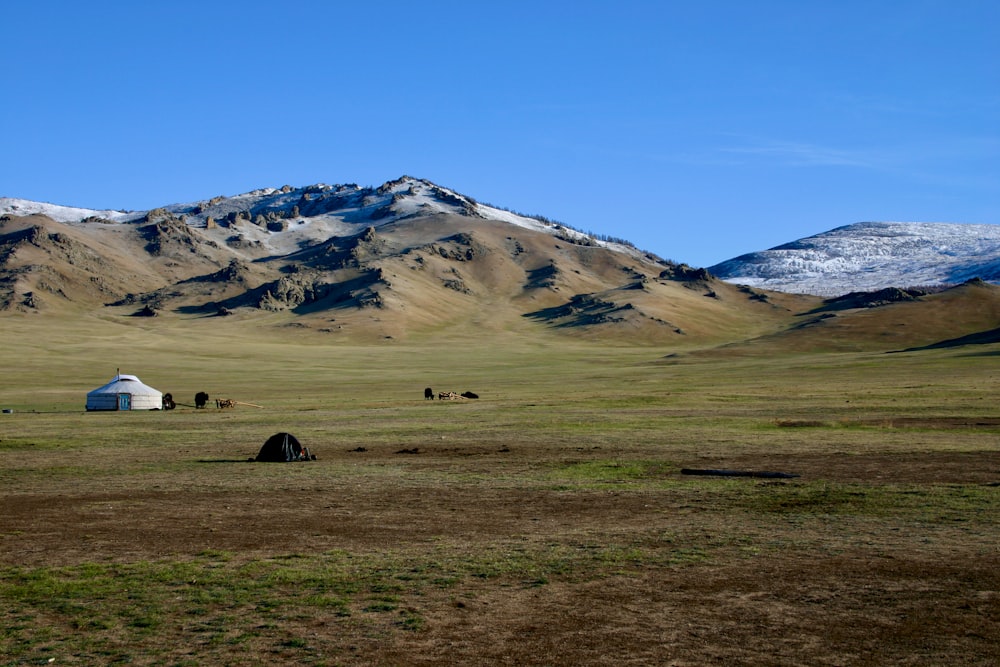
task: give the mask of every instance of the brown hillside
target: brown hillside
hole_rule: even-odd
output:
[[[875,300],[867,307],[830,308],[831,299],[821,307],[799,314],[796,325],[786,330],[764,336],[733,349],[749,346],[759,350],[779,348],[784,350],[871,351],[893,351],[935,346],[957,339],[966,339],[967,343],[990,342],[990,334],[1000,326],[1000,286],[976,280],[939,292],[898,300]]]
[[[24,217],[0,216],[0,311],[92,310],[105,302],[123,298],[131,292],[150,290],[166,283],[166,279],[136,251],[133,230],[99,223],[82,226],[73,226],[56,222],[44,216],[35,215]]]
[[[1000,287],[974,282],[937,294],[913,294],[898,290],[825,302],[815,297],[766,292],[719,281],[703,270],[665,262],[630,249],[606,247],[587,237],[553,233],[456,212],[409,215],[349,235],[323,234],[320,228],[296,235],[282,234],[288,225],[267,228],[238,215],[220,224],[196,225],[160,208],[129,224],[90,219],[79,223],[59,223],[43,216],[2,217],[0,227],[0,313],[90,313],[112,318],[152,315],[179,320],[227,315],[261,326],[289,326],[358,341],[449,334],[475,336],[499,332],[529,335],[547,333],[606,343],[651,344],[690,349],[730,345],[729,350],[892,350],[922,347],[988,333],[1000,326]]]

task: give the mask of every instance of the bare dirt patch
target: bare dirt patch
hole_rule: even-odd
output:
[[[960,484],[993,485],[1000,484],[1000,451],[980,452],[918,452],[866,454],[840,453],[817,455],[798,454],[792,455],[755,454],[700,458],[697,463],[699,468],[722,468],[781,471],[796,474],[808,480],[831,480],[848,483],[871,484]]]
[[[1000,452],[858,456],[730,457],[719,465],[790,469],[803,476],[796,480],[684,480],[675,469],[650,467],[648,476],[596,484],[526,483],[523,476],[503,482],[503,472],[545,463],[551,452],[497,467],[495,479],[471,474],[481,465],[460,448],[430,448],[415,456],[346,451],[315,462],[286,465],[289,477],[279,488],[148,489],[141,486],[103,492],[87,481],[47,492],[3,494],[0,542],[8,581],[26,566],[70,573],[84,563],[137,585],[132,568],[147,562],[157,582],[169,563],[189,563],[184,575],[168,576],[152,635],[132,635],[127,650],[109,638],[101,650],[115,660],[161,665],[187,659],[264,664],[533,664],[988,665],[1000,655],[1000,566],[994,517],[926,515],[907,500],[927,483],[996,494]],[[346,475],[339,464],[359,458],[375,468],[404,458],[405,476]],[[170,603],[196,598],[194,590],[222,572],[230,572],[213,602]],[[3,622],[13,628],[33,612],[17,599]],[[313,601],[333,579],[355,583],[323,603]],[[59,662],[100,662],[101,653],[78,647]],[[266,464],[209,463],[220,477]],[[243,594],[239,580],[267,581],[274,576],[280,582]],[[75,614],[58,606],[47,621],[57,627]],[[905,502],[883,508],[886,484]],[[334,571],[346,562],[356,569],[345,579]],[[853,505],[865,494],[881,500]],[[779,493],[792,503],[769,503]],[[46,655],[42,647],[21,657]]]

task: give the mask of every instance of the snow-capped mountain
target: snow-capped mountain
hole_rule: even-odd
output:
[[[808,294],[836,294],[891,285],[904,287],[998,277],[999,226],[860,224],[735,260],[711,269],[731,281],[726,283],[705,270],[666,261],[626,244],[609,242],[542,218],[528,217],[487,205],[425,180],[405,176],[375,188],[350,184],[271,188],[143,211],[93,210],[0,198],[0,317],[55,322],[61,317],[93,317],[120,322],[133,317],[160,317],[147,325],[194,323],[209,318],[277,331],[293,330],[354,341],[385,341],[446,331],[477,337],[489,332],[524,335],[568,335],[576,339],[694,347],[767,340],[797,349],[837,348],[907,349],[957,340],[993,341],[1000,310],[1000,287],[974,280],[942,292],[915,290],[841,302]],[[735,283],[749,283],[778,290],[770,293]]]
[[[609,336],[627,328],[633,338],[653,339],[700,335],[715,338],[729,336],[736,326],[719,327],[720,322],[743,322],[753,310],[767,319],[788,314],[733,286],[640,251],[626,243],[606,241],[543,218],[532,218],[487,205],[428,181],[404,176],[375,188],[350,184],[271,188],[143,211],[88,210],[12,199],[0,199],[0,314],[109,312],[124,316],[203,317],[234,316],[252,319],[264,313],[284,313],[300,326],[358,336],[400,336],[450,323],[457,326],[515,328],[527,322]]]
[[[210,228],[217,224],[226,225],[239,221],[254,223],[245,228],[250,240],[279,252],[286,252],[309,242],[321,241],[334,236],[358,235],[370,226],[376,228],[408,218],[438,214],[453,214],[504,222],[528,229],[563,237],[573,241],[608,247],[631,254],[640,254],[634,247],[599,240],[564,225],[546,220],[522,215],[477,202],[471,198],[423,179],[404,176],[375,188],[348,184],[318,184],[302,187],[264,188],[233,196],[221,196],[197,202],[167,205],[156,209],[135,211],[85,209],[0,196],[0,213],[19,216],[41,214],[59,222],[71,223],[94,222],[117,223],[136,223],[162,212],[177,217],[193,228]]]
[[[857,291],[870,291],[890,287],[914,287],[958,284],[976,277],[989,282],[1000,282],[1000,225],[981,224],[876,222],[864,222],[838,228],[766,250],[743,255],[709,267],[711,273],[726,281],[770,290],[825,296],[836,296]]]

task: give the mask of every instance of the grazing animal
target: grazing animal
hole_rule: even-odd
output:
[[[476,394],[470,391],[466,391],[461,394],[462,397],[470,399],[477,399],[479,398],[478,394]]]
[[[439,400],[458,400],[463,398],[460,394],[453,392],[440,392],[438,395]]]
[[[232,399],[217,399],[216,401],[217,407],[221,409],[224,408],[235,408],[236,402]]]
[[[204,392],[198,392],[195,397],[195,404],[196,408],[204,408],[207,403],[209,399],[209,395]]]
[[[424,391],[424,396],[425,400],[434,400],[434,393],[432,389],[433,388],[427,387]]]

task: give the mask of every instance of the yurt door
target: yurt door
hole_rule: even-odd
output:
[[[119,393],[118,396],[118,409],[124,411],[131,410],[132,399],[132,395],[127,393]]]

